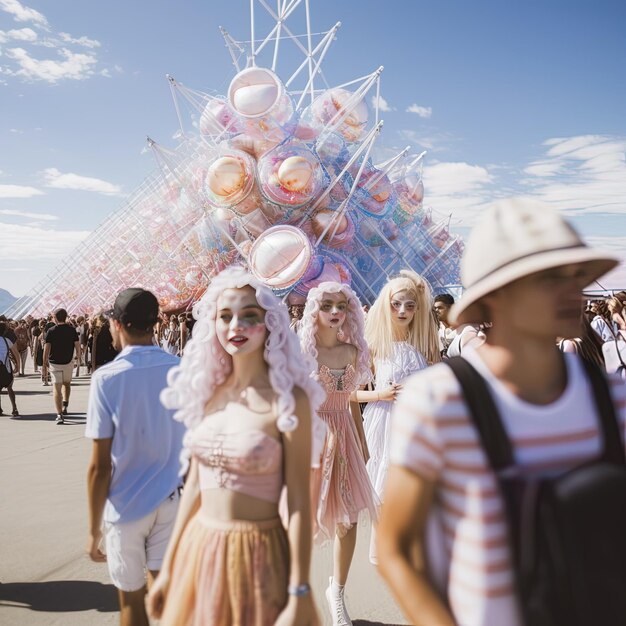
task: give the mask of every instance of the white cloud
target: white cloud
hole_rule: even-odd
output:
[[[388,112],[396,110],[395,108],[390,106],[387,100],[385,100],[382,96],[378,96],[378,106],[380,112]],[[372,107],[376,108],[376,96],[372,96],[371,101]]]
[[[0,0],[0,9],[12,15],[15,21],[20,22],[30,22],[43,28],[48,28],[48,22],[45,16],[39,12],[29,7],[25,6],[17,0]]]
[[[626,137],[614,137],[595,135],[584,135],[567,138],[552,138],[543,143],[548,148],[541,159],[530,164],[524,171],[530,177],[521,182],[534,197],[553,206],[566,214],[573,215],[591,213],[626,214]]]
[[[524,169],[524,172],[532,176],[541,177],[549,177],[559,173],[562,169],[562,164],[557,161],[536,161]]]
[[[454,219],[461,219],[464,226],[472,226],[482,211],[493,201],[504,197],[521,196],[547,204],[569,217],[592,214],[600,216],[626,215],[626,137],[593,135],[582,135],[566,138],[552,138],[545,141],[543,154],[526,165],[499,164],[487,165],[458,162],[425,162],[423,178],[425,187],[425,204],[442,213],[452,213]],[[415,144],[434,152],[440,151],[443,145],[455,141],[455,137],[433,136],[422,136],[415,130],[401,130],[401,136]],[[626,239],[622,244],[626,254]]]
[[[442,162],[424,166],[423,176],[425,191],[425,204],[441,213],[447,214],[452,213],[454,218],[471,223],[484,208],[492,196],[490,190],[494,181],[493,175],[484,167],[463,162]]]
[[[0,184],[0,199],[13,198],[29,198],[35,196],[43,195],[44,192],[40,190],[30,186]]]
[[[32,226],[27,226],[0,222],[0,259],[7,259],[13,262],[18,261],[29,261],[35,259],[56,259],[65,256],[88,235],[89,231],[64,231]]]
[[[468,190],[475,189],[487,183],[492,182],[493,178],[489,172],[483,167],[462,162],[442,162],[431,165],[427,165],[424,169],[424,176],[428,181],[429,188],[438,193],[454,194],[467,192]]]
[[[29,22],[36,29],[47,31],[43,37],[37,31],[27,27],[19,29],[0,30],[0,44],[9,44],[13,42],[21,42],[21,47],[15,47],[0,51],[3,62],[0,66],[0,84],[7,84],[7,77],[21,78],[26,81],[39,80],[54,84],[62,80],[83,80],[98,74],[107,75],[109,70],[97,70],[98,59],[96,55],[96,49],[101,47],[101,42],[85,35],[76,37],[66,32],[56,32],[51,29],[45,16],[16,0],[0,0],[0,9],[12,15],[16,21]],[[56,51],[57,56],[45,52],[45,48]],[[52,58],[38,58],[43,54]]]
[[[54,221],[59,219],[58,216],[50,214],[29,212],[9,209],[0,209],[0,215],[12,216],[21,217],[43,221]]]
[[[431,131],[426,134],[413,129],[403,129],[398,132],[401,138],[429,151],[439,152],[444,151],[448,151],[459,142],[459,138],[448,132],[436,131]]]
[[[5,73],[25,78],[27,80],[40,80],[54,84],[64,79],[83,80],[94,75],[93,67],[97,62],[97,58],[93,54],[74,53],[65,47],[58,51],[63,60],[56,60],[48,59],[40,60],[33,58],[25,48],[11,48],[6,51],[6,56],[16,62],[19,69],[15,70],[5,68]]]
[[[100,193],[106,195],[121,195],[121,187],[106,181],[96,178],[83,176],[73,173],[63,173],[55,168],[48,168],[43,171],[46,186],[57,189],[66,189],[87,191]]]
[[[69,33],[61,32],[60,31],[59,36],[64,43],[68,43],[72,44],[79,45],[89,48],[97,48],[101,46],[101,43],[97,40],[89,38],[85,36],[81,36],[80,38],[76,38],[72,37]]]
[[[38,35],[35,31],[30,28],[24,28],[20,29],[14,29],[7,31],[0,31],[0,43],[5,43],[11,40],[15,40],[28,42],[32,42],[37,41]]]
[[[410,129],[405,129],[400,131],[401,137],[428,150],[435,150],[436,140],[432,137],[422,135],[418,132],[414,130]]]
[[[413,113],[417,115],[422,118],[430,118],[432,115],[432,107],[427,107],[421,106],[413,102],[406,110],[407,113]]]

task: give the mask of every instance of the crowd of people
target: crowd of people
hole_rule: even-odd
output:
[[[324,598],[334,626],[352,625],[344,594],[355,550],[358,523],[364,514],[372,519],[369,560],[378,567],[411,623],[429,626],[549,626],[623,623],[626,546],[622,523],[626,522],[624,441],[626,392],[619,375],[626,373],[626,292],[588,302],[581,290],[617,264],[612,257],[588,247],[558,214],[509,201],[496,205],[470,235],[462,266],[465,291],[457,303],[450,293],[433,295],[427,282],[410,268],[389,279],[369,310],[348,285],[328,282],[310,291],[304,307],[288,307],[244,268],[229,268],[216,277],[191,314],[163,316],[155,296],[140,288],[121,291],[110,311],[92,320],[69,317],[61,308],[51,320],[0,321],[0,358],[17,377],[24,374],[22,353],[30,351],[44,381],[52,374],[58,419],[67,411],[72,371],[86,365],[92,374],[86,431],[93,444],[88,473],[89,532],[87,550],[93,561],[106,561],[119,595],[122,626],[148,624],[148,613],[164,626],[198,624],[217,626],[307,626],[320,623],[308,578],[313,542],[333,540],[333,562]],[[565,496],[551,483],[595,465],[598,455],[620,469],[619,480],[603,465]],[[521,550],[530,526],[536,541],[546,530],[566,538],[558,548]],[[549,502],[529,486],[523,499],[508,496],[526,488],[526,475],[544,480],[555,493]],[[581,515],[527,516],[567,505]],[[597,550],[578,551],[575,541],[591,541]],[[517,469],[515,488],[508,484],[512,469]],[[18,416],[13,386],[8,393]],[[565,560],[569,569],[554,574]]]
[[[4,382],[0,376],[0,393],[5,388],[12,406],[12,417],[20,418],[14,386],[16,378],[26,377],[26,362],[32,364],[32,373],[40,376],[43,386],[53,386],[53,395],[62,399],[56,415],[56,424],[63,424],[68,411],[70,387],[73,376],[80,376],[81,370],[88,375],[115,358],[118,353],[113,344],[109,319],[105,311],[92,317],[76,315],[69,316],[63,308],[39,319],[29,316],[19,320],[9,319],[5,315],[0,315],[0,352],[0,362],[8,370]],[[161,314],[153,332],[153,341],[171,354],[181,356],[195,322],[190,311],[179,315]],[[51,332],[56,326],[67,326],[64,330]],[[0,400],[0,415],[4,415]]]

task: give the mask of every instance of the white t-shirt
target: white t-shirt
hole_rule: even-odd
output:
[[[439,344],[440,350],[447,349],[457,334],[456,330],[446,326],[440,322],[438,332]]]
[[[617,329],[612,329],[604,318],[598,315],[589,323],[595,332],[599,335],[603,342],[613,341],[617,332]]]
[[[12,362],[8,354],[13,344],[11,340],[5,337],[0,337],[0,362],[5,363],[9,372],[12,372]]]
[[[457,328],[454,336],[448,348],[447,355],[449,358],[461,355],[465,349],[474,348],[481,346],[485,339],[484,333],[475,326],[470,324],[466,324]]]
[[[436,492],[428,529],[429,555],[439,555],[439,564],[432,576],[449,602],[458,626],[521,626],[513,582],[513,575],[504,510],[495,476],[491,471],[465,404],[459,383],[446,365],[438,364],[406,379],[392,418],[390,463],[402,466],[436,483]],[[476,351],[468,350],[462,354],[486,379],[514,448],[517,465],[544,472],[562,472],[592,459],[601,451],[593,392],[577,354],[564,354],[569,382],[561,397],[549,405],[533,405],[518,398],[493,376]],[[623,433],[626,420],[626,387],[620,378],[610,377],[611,387]],[[432,543],[433,536],[439,536],[436,547]]]

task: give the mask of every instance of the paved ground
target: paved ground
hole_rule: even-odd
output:
[[[0,626],[60,625],[67,626],[116,624],[118,620],[116,593],[108,579],[106,566],[92,563],[83,553],[87,525],[86,502],[86,473],[90,444],[83,436],[89,381],[87,377],[78,378],[73,386],[70,407],[71,415],[64,426],[55,426],[53,403],[49,387],[43,387],[37,377],[29,375],[16,381],[21,419],[0,418],[0,592]],[[350,612],[356,626],[387,626],[407,624],[367,557],[369,528],[362,527],[346,594]],[[332,556],[330,546],[315,548],[312,577],[315,595],[325,624],[330,624],[323,593],[331,568]],[[6,395],[1,395],[2,409],[9,413],[10,404]]]

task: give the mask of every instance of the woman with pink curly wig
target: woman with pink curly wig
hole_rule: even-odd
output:
[[[364,315],[358,298],[349,286],[333,282],[324,282],[309,292],[299,331],[303,352],[315,358],[318,364],[317,377],[328,395],[318,412],[328,428],[320,467],[313,470],[311,491],[315,520],[316,537],[324,536],[335,540],[333,575],[330,579],[326,594],[334,625],[352,625],[344,601],[344,590],[356,543],[356,525],[361,511],[368,511],[374,520],[376,516],[376,498],[366,470],[368,453],[359,406],[355,397],[356,388],[370,380],[369,355],[364,336]]]
[[[171,371],[161,399],[166,406],[177,409],[175,418],[186,423],[185,460],[188,475],[174,528],[161,571],[148,595],[148,610],[164,626],[198,624],[217,626],[316,626],[318,622],[308,581],[311,548],[310,461],[312,454],[312,415],[324,397],[322,388],[310,377],[315,363],[302,355],[296,335],[289,330],[288,310],[270,290],[239,267],[219,273],[193,311],[197,321],[179,366]],[[284,486],[287,492],[288,528],[286,532],[278,517],[278,503]]]

